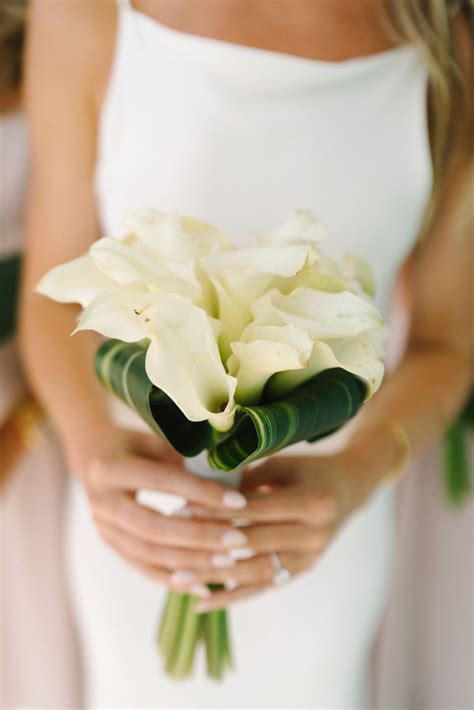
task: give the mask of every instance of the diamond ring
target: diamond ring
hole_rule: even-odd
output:
[[[288,582],[291,577],[290,571],[282,567],[280,560],[276,552],[271,552],[273,553],[269,553],[269,558],[274,572],[273,579],[273,584],[276,586],[280,586],[285,583]]]

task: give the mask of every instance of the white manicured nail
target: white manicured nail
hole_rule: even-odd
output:
[[[208,587],[201,585],[196,585],[192,587],[191,591],[193,595],[204,598],[207,598],[211,596],[211,592]]]
[[[178,585],[188,585],[195,581],[196,575],[191,571],[185,570],[181,570],[172,574],[171,579],[171,583]]]
[[[256,551],[252,550],[248,548],[241,548],[239,549],[234,549],[230,550],[230,554],[235,561],[241,561],[249,559],[256,555]]]
[[[224,584],[225,589],[228,591],[233,591],[238,587],[238,583],[234,580],[227,580]]]
[[[226,568],[235,566],[235,562],[231,555],[223,553],[216,553],[212,555],[211,560],[212,566],[218,568]]]
[[[225,506],[232,509],[241,509],[247,506],[247,502],[246,498],[242,494],[237,491],[228,491],[223,495],[222,500]]]
[[[231,547],[243,545],[247,542],[247,536],[240,530],[231,530],[224,532],[221,539],[223,544],[227,547]]]

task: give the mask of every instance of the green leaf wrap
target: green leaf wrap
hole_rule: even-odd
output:
[[[211,428],[207,422],[190,422],[169,397],[150,382],[145,369],[146,346],[142,343],[126,343],[112,339],[104,342],[98,350],[95,359],[95,366],[98,377],[105,388],[120,398],[140,415],[139,416],[157,433],[170,443],[178,452],[187,457],[197,455],[209,446],[211,438]]]
[[[340,368],[326,370],[298,387],[280,400],[241,408],[237,415],[235,424],[229,432],[222,434],[213,431],[207,422],[189,422],[172,400],[149,381],[145,369],[146,343],[125,343],[115,340],[108,340],[99,349],[96,356],[96,371],[103,385],[133,408],[150,426],[184,456],[194,456],[205,449],[209,449],[209,462],[212,467],[222,470],[230,470],[275,452],[289,445],[303,440],[314,441],[334,431],[355,415],[362,404],[366,394],[364,385],[355,376]]]
[[[278,401],[242,408],[237,416],[236,423],[231,431],[215,442],[209,453],[210,466],[224,470],[230,470],[276,452],[285,447],[303,440],[312,442],[336,430],[355,415],[363,402],[366,393],[364,385],[353,375],[340,368],[335,368],[325,371],[307,381]]]

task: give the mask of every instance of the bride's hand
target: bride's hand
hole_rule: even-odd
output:
[[[365,480],[363,462],[342,453],[334,456],[280,456],[271,458],[261,465],[247,472],[242,486],[249,503],[240,515],[248,521],[240,530],[246,534],[248,554],[254,555],[249,559],[237,562],[233,568],[220,570],[186,571],[181,576],[191,584],[219,583],[226,585],[227,590],[217,591],[209,598],[201,601],[199,607],[201,611],[226,607],[231,604],[272,587],[275,572],[269,553],[276,552],[282,567],[290,572],[292,577],[312,568],[345,519],[363,503],[369,493]],[[194,515],[203,519],[210,518],[209,510],[196,506],[190,506]],[[212,510],[212,519],[230,518],[232,514]]]
[[[227,551],[246,543],[245,537],[227,521],[210,521],[163,515],[137,502],[136,495],[140,489],[153,490],[180,496],[196,504],[212,506],[217,512],[232,511],[234,516],[245,506],[246,501],[243,495],[219,483],[198,478],[184,470],[182,458],[155,435],[113,427],[100,435],[88,446],[82,446],[83,451],[71,456],[73,466],[84,484],[94,520],[104,541],[131,565],[152,578],[167,585],[178,588],[171,576],[174,570],[191,568],[208,569],[216,565],[234,564]],[[195,583],[192,587],[194,594],[205,595],[209,593],[206,587]]]

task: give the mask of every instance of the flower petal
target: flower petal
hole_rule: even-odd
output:
[[[191,261],[219,249],[227,249],[232,247],[231,243],[213,226],[195,218],[171,214],[164,214],[152,209],[141,209],[128,216],[124,221],[124,225],[129,232],[137,236],[139,240],[149,248],[159,260],[182,262]]]
[[[277,374],[271,381],[269,387],[269,396],[273,399],[278,399],[297,387],[326,369],[340,367],[357,376],[367,385],[367,400],[376,392],[380,385],[384,374],[384,366],[377,354],[373,343],[369,335],[364,333],[355,337],[335,339],[326,342],[315,340],[307,368],[303,370],[297,370]]]
[[[280,226],[264,235],[259,236],[258,243],[264,245],[312,244],[318,244],[320,240],[327,236],[327,231],[323,224],[308,210],[300,209],[292,213]]]
[[[83,307],[88,306],[98,293],[115,288],[115,282],[98,269],[88,254],[53,268],[44,275],[36,287],[37,292],[62,303],[78,303]]]
[[[238,383],[236,393],[236,401],[240,404],[255,404],[259,402],[266,383],[274,373],[286,370],[299,369],[307,366],[312,347],[312,342],[305,332],[298,329],[291,325],[285,326],[261,326],[253,322],[245,329],[241,342],[235,342],[231,344],[233,355],[228,364],[232,371],[237,377]]]
[[[207,420],[217,429],[224,431],[232,426],[236,410],[234,395],[237,383],[236,379],[226,373],[219,352],[214,324],[204,311],[182,297],[169,294],[159,296],[159,300],[143,310],[140,316],[151,342],[146,358],[146,369],[151,381],[168,395],[191,421],[200,421]]]
[[[93,330],[107,337],[114,338],[128,342],[135,342],[147,337],[144,327],[139,317],[140,312],[152,302],[158,298],[156,294],[127,292],[123,291],[117,293],[104,292],[98,295],[85,310],[74,332],[75,333],[82,330]]]
[[[357,254],[349,251],[345,256],[343,266],[343,274],[347,281],[355,281],[359,283],[363,290],[368,296],[373,297],[375,293],[376,288],[374,272],[368,262]]]
[[[225,273],[249,273],[254,272],[286,277],[294,276],[301,270],[310,266],[318,261],[318,255],[310,246],[303,244],[293,244],[286,246],[261,246],[220,251],[202,258],[201,263],[204,270],[211,276],[219,276]]]
[[[253,304],[252,309],[255,320],[274,325],[292,324],[298,328],[305,330],[312,339],[324,340],[331,338],[354,336],[367,330],[382,325],[382,319],[376,308],[365,300],[347,291],[333,293],[304,288],[299,288],[286,295],[282,294],[275,290],[265,294]]]

